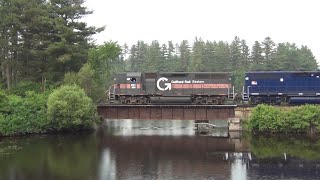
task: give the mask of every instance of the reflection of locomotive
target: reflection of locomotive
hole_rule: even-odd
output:
[[[109,89],[110,103],[133,104],[152,104],[156,103],[167,104],[185,104],[189,103],[196,104],[223,104],[228,100],[233,100],[234,89],[231,83],[231,73],[205,72],[168,72],[150,73],[131,72],[116,74],[114,78],[114,85]]]
[[[292,72],[284,71],[259,71],[255,72],[250,72],[246,73],[245,78],[245,85],[243,89],[243,100],[248,101],[254,104],[264,103],[269,104],[279,104],[283,102],[286,102],[290,104],[302,104],[309,103],[311,104],[320,103],[320,72],[313,71],[290,71]]]

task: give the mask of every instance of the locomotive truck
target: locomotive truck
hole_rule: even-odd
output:
[[[123,104],[225,104],[226,102],[234,99],[234,88],[231,82],[231,73],[223,72],[162,72],[152,73],[130,72],[125,73],[119,73],[114,76],[114,85],[109,88],[109,95],[110,103]]]

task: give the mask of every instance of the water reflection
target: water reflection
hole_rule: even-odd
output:
[[[151,179],[226,179],[240,180],[251,179],[318,179],[320,172],[320,157],[318,153],[320,149],[320,138],[273,136],[274,137],[244,135],[240,134],[236,135],[229,133],[222,122],[214,122],[221,127],[218,131],[210,135],[199,135],[195,133],[193,121],[138,121],[128,120],[124,121],[114,120],[108,120],[104,127],[93,133],[82,133],[63,135],[36,136],[0,139],[0,179],[25,180],[38,180],[42,179],[63,180],[75,179],[80,180]]]
[[[101,155],[101,162],[99,168],[99,180],[112,180],[116,179],[116,166],[115,157],[112,153],[110,149],[111,148],[104,148]]]
[[[194,121],[182,120],[163,120],[159,121],[141,120],[135,120],[128,119],[124,120],[105,120],[105,126],[108,131],[112,132],[113,135],[118,136],[134,136],[141,135],[150,136],[154,135],[167,136],[178,136],[182,135],[193,136],[195,135],[195,125]],[[227,121],[221,120],[213,120],[209,122],[216,125],[218,127],[213,131],[206,135],[217,136],[221,136],[226,137],[228,136],[227,125]]]

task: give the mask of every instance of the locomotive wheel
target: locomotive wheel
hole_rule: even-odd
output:
[[[207,104],[207,99],[202,99],[201,102],[201,104]]]
[[[215,105],[219,103],[217,99],[215,98],[212,99],[212,104],[216,104]]]
[[[136,102],[136,104],[142,104],[142,101],[139,99],[137,99]]]

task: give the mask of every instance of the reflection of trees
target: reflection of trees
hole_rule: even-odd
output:
[[[87,134],[75,134],[77,135],[55,136],[50,136],[46,137],[40,136],[28,138],[22,138],[19,140],[16,139],[0,143],[0,149],[5,147],[14,146],[20,148],[20,149],[13,151],[11,155],[1,156],[0,154],[0,179],[10,179],[9,175],[15,174],[28,179],[65,179],[69,177],[77,179],[88,179],[90,175],[95,175],[99,159],[96,148],[96,143],[93,137]]]
[[[320,139],[311,139],[307,137],[303,137],[295,138],[287,136],[281,135],[276,136],[268,136],[270,137],[262,136],[250,136],[250,147],[252,154],[256,157],[260,159],[269,158],[279,158],[284,156],[284,153],[289,157],[299,158],[305,160],[320,160]]]

